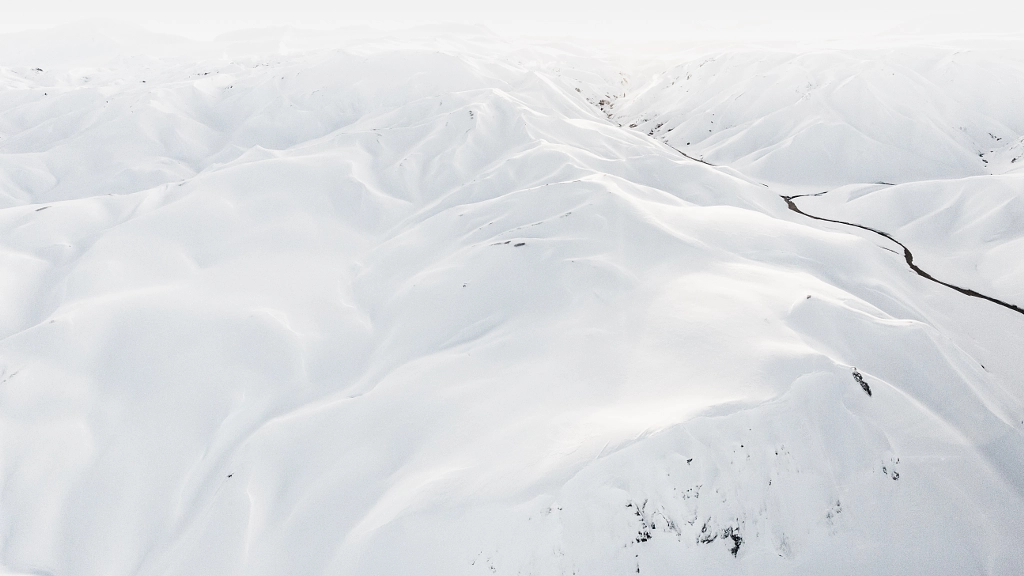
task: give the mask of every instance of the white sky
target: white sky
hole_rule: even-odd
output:
[[[547,35],[619,36],[619,40],[668,38],[685,30],[709,35],[737,33],[783,38],[794,34],[828,37],[853,36],[889,30],[935,32],[1019,32],[1024,28],[1024,3],[1001,0],[852,0],[843,3],[829,0],[667,0],[490,0],[437,0],[433,1],[375,0],[328,2],[312,0],[179,0],[157,3],[131,0],[25,0],[15,7],[3,7],[0,33],[53,27],[85,19],[114,19],[137,24],[151,30],[204,39],[235,29],[287,25],[310,28],[331,28],[354,22],[402,23],[425,21],[483,23],[500,33],[538,32]]]

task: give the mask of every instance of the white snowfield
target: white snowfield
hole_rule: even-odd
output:
[[[335,575],[1020,574],[1024,572],[1024,227],[1024,54],[1021,39],[904,41],[873,48],[698,47],[641,60],[555,42],[511,43],[469,29],[438,37],[428,28],[400,38],[354,30],[333,46],[288,30],[241,33],[207,44],[140,35],[130,41],[68,30],[0,39],[0,569],[5,576]],[[900,243],[932,278],[990,298],[963,293],[912,271]]]

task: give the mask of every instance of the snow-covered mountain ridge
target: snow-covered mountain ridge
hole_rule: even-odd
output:
[[[1024,315],[927,280],[910,270],[898,245],[866,229],[808,218],[788,208],[782,196],[827,193],[793,199],[805,213],[885,231],[912,250],[918,266],[943,281],[1024,307],[1023,59],[1016,50],[923,44],[875,50],[731,49],[633,63],[566,45],[508,43],[486,36],[353,40],[342,48],[283,50],[280,36],[252,33],[169,54],[0,66],[0,570],[5,574],[556,574],[801,573],[1019,574],[1024,566]]]

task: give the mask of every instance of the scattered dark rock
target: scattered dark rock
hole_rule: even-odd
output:
[[[712,542],[716,540],[719,534],[708,530],[708,526],[707,523],[704,523],[701,530],[701,533],[698,537],[698,543],[707,544]]]
[[[861,387],[866,393],[870,397],[872,393],[870,388],[863,378],[862,374],[854,368],[852,374],[854,379]]]
[[[729,538],[733,541],[733,545],[730,549],[731,554],[736,557],[744,539],[739,534],[738,528],[728,527],[723,530],[723,538]]]
[[[514,247],[518,247],[523,246],[527,243],[524,242],[522,242],[514,244]]]

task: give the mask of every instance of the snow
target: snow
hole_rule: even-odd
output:
[[[247,31],[206,43],[120,31],[59,31],[0,42],[0,573],[65,575],[280,574],[653,574],[700,573],[1019,574],[1024,567],[1024,314],[930,281],[909,270],[899,244],[863,228],[811,219],[788,209],[781,195],[829,192],[793,200],[807,214],[882,230],[912,249],[917,264],[937,279],[1024,307],[1020,160],[1024,85],[1018,39],[908,41],[882,48],[707,46],[637,60],[566,42],[510,41],[479,30],[423,28],[400,35],[357,30],[305,38],[289,30]]]
[[[857,222],[888,231],[911,247],[921,266],[960,286],[972,286],[978,291],[1012,302],[1024,302],[1024,262],[1019,256],[1024,248],[1024,207],[1021,196],[1024,180],[1018,173],[936,181],[915,182],[896,186],[851,186],[823,196],[803,198],[800,202],[815,214],[825,216],[841,214]]]

